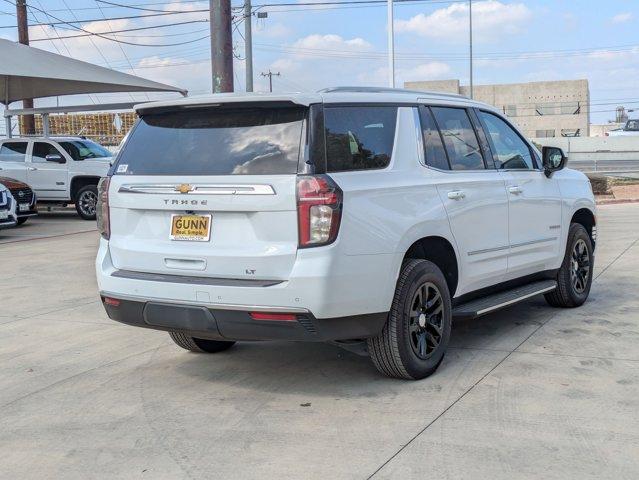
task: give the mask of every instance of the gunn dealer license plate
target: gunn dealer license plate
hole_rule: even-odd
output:
[[[204,242],[209,241],[210,237],[212,215],[187,215],[173,214],[171,218],[171,222],[170,239],[181,241],[199,241]]]

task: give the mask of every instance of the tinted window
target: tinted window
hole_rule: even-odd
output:
[[[35,163],[42,163],[46,162],[46,155],[60,155],[63,159],[64,157],[59,151],[56,147],[51,144],[42,142],[37,142],[34,144],[31,161]]]
[[[94,158],[104,158],[114,156],[107,149],[96,143],[88,140],[74,140],[72,141],[66,141],[60,142],[60,146],[70,155],[73,160],[82,160]]]
[[[302,127],[306,112],[304,108],[246,108],[195,109],[142,116],[122,150],[115,170],[117,174],[165,175],[293,174],[297,173]]]
[[[385,168],[390,162],[393,148],[396,125],[397,107],[391,106],[363,106],[359,107],[324,107],[325,119],[327,171],[341,171]]]
[[[444,140],[445,145],[451,165],[453,170],[464,170],[483,169],[485,168],[483,160],[476,135],[466,110],[458,108],[433,107],[432,110]]]
[[[26,156],[27,142],[5,142],[0,149],[0,161],[15,162],[24,162]]]
[[[516,132],[504,121],[491,113],[480,111],[479,115],[485,127],[497,169],[533,169],[534,165],[530,150],[528,146]]]
[[[435,123],[429,108],[420,108],[421,125],[422,129],[425,152],[425,156],[426,164],[432,167],[444,170],[450,169],[440,134]]]

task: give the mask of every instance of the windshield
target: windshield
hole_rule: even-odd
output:
[[[627,130],[638,131],[639,131],[639,120],[629,120],[627,123],[626,128]]]
[[[139,175],[192,175],[297,174],[302,128],[307,109],[300,107],[272,108],[227,108],[189,110],[145,115],[138,122],[119,155],[114,174]]]
[[[95,142],[88,140],[75,140],[71,141],[63,141],[59,142],[60,146],[70,155],[73,160],[80,160],[111,157],[113,154],[108,150]]]

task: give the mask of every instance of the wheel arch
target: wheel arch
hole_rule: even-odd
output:
[[[97,186],[99,182],[100,178],[99,176],[89,175],[75,176],[71,181],[70,190],[70,200],[75,201],[77,194],[79,190],[88,185],[93,185]]]
[[[444,275],[448,285],[451,298],[453,297],[457,289],[459,281],[459,265],[455,248],[449,240],[440,236],[426,236],[414,241],[406,251],[402,260],[402,264],[406,259],[422,259],[427,260],[437,265]]]
[[[582,207],[575,211],[572,216],[570,223],[577,223],[582,225],[587,231],[594,248],[596,241],[596,215],[590,208]]]

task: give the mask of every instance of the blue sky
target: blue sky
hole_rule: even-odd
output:
[[[639,39],[636,32],[639,19],[639,2],[635,0],[610,0],[606,2],[591,0],[556,1],[542,0],[487,0],[473,2],[476,83],[505,83],[527,81],[586,78],[590,81],[592,121],[603,122],[613,117],[616,104],[639,108]],[[254,64],[256,89],[266,90],[268,83],[259,73],[270,70],[282,73],[273,80],[275,91],[314,90],[332,85],[386,85],[386,6],[381,5],[343,8],[298,5],[260,8],[269,18],[254,20]],[[118,39],[148,45],[162,45],[198,40],[189,44],[170,46],[130,46],[94,37],[32,42],[34,46],[186,88],[194,95],[210,91],[209,39],[204,38],[209,23],[192,23],[170,27],[158,27],[167,23],[206,20],[208,13],[193,13],[102,22],[83,22],[82,28],[94,32],[156,26],[156,28],[123,33]],[[395,4],[397,85],[406,80],[458,78],[465,84],[468,78],[468,2],[435,0]],[[116,7],[90,0],[29,0],[32,22],[54,22],[53,16],[66,21],[78,19],[94,20],[109,17],[153,14],[150,10],[171,11],[197,10],[208,7],[208,2],[147,0],[121,0],[116,2],[148,9],[144,10]],[[54,28],[47,26],[30,28],[31,39],[53,38],[79,34],[68,26]],[[243,39],[236,30],[233,37],[239,59],[235,61],[237,90],[244,89]],[[0,27],[15,24],[14,7],[6,0],[0,0]],[[16,28],[1,28],[0,36],[16,40]],[[94,96],[95,101],[129,100],[119,95]],[[135,100],[146,100],[145,94],[133,94]],[[63,101],[73,104],[83,100],[70,98]],[[252,0],[258,6],[267,1]]]

